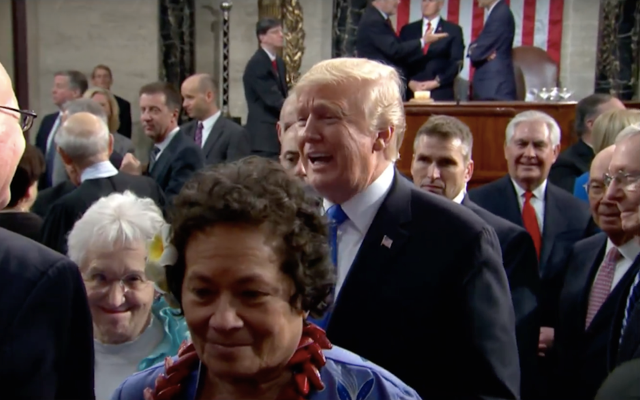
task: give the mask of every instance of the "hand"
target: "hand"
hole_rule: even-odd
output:
[[[412,80],[410,82],[409,80],[408,86],[411,90],[413,92],[421,91],[424,90],[428,90],[424,88],[426,82],[423,82]]]
[[[421,90],[428,90],[430,91],[439,87],[440,85],[438,81],[436,80],[429,80],[431,81],[427,81],[423,82],[423,89]]]
[[[141,175],[142,171],[142,167],[140,162],[132,153],[127,153],[124,157],[122,163],[120,167],[120,172],[121,172],[133,175]]]
[[[487,58],[488,61],[491,61],[495,59],[496,57],[496,51],[493,51]]]
[[[554,328],[546,327],[541,327],[539,336],[538,355],[541,357],[545,357],[548,352],[553,345],[554,341]]]
[[[433,43],[439,40],[448,36],[448,34],[446,33],[434,33],[432,28],[431,30],[425,32],[425,33],[422,38],[424,40],[425,44],[430,43],[428,44]]]

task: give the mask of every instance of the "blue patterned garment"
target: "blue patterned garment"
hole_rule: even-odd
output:
[[[418,394],[390,373],[378,366],[346,350],[334,346],[332,350],[323,351],[328,363],[321,370],[322,380],[326,388],[320,392],[312,392],[307,399],[312,400],[420,400]],[[154,387],[155,380],[164,370],[164,364],[158,364],[144,371],[139,372],[126,379],[113,394],[112,400],[144,400],[143,390],[147,387]],[[197,390],[198,370],[195,370],[185,381],[185,399],[194,400]]]

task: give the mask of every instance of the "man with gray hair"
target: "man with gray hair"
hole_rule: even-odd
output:
[[[39,184],[39,189],[43,189],[51,186],[56,152],[54,141],[55,135],[62,123],[62,108],[66,102],[81,97],[88,87],[88,82],[86,76],[79,71],[71,70],[57,72],[54,77],[52,92],[52,101],[59,110],[44,117],[40,125],[36,138],[36,146],[44,153],[47,168],[45,173]]]
[[[86,112],[82,112],[71,116],[64,122],[55,139],[58,150],[73,182],[78,188],[65,196],[52,205],[44,221],[43,228],[43,244],[62,253],[66,253],[66,237],[76,220],[97,200],[114,192],[123,192],[129,189],[138,196],[151,198],[162,209],[165,203],[162,191],[153,179],[142,176],[134,176],[118,172],[109,160],[113,145],[113,139],[104,120]]]
[[[563,267],[574,243],[594,234],[597,230],[586,204],[560,188],[548,182],[549,171],[560,150],[560,129],[556,121],[549,115],[538,111],[525,111],[515,116],[507,126],[504,150],[509,175],[469,192],[470,199],[486,210],[526,229],[532,237],[538,255],[541,280],[540,312],[542,325],[539,346],[539,355],[545,355],[553,344],[554,330],[558,312],[558,299],[563,283]]]

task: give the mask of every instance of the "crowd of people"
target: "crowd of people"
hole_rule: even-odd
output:
[[[122,125],[127,107],[109,89],[113,76],[105,64],[94,68],[91,84],[78,71],[63,71],[54,77],[53,99],[61,111],[42,118],[34,146],[24,141],[37,113],[20,109],[6,71],[0,67],[0,333],[0,370],[5,398],[151,400],[190,399],[381,399],[621,399],[639,394],[640,345],[640,114],[609,95],[593,94],[576,104],[577,143],[560,153],[561,129],[551,116],[533,109],[514,116],[503,135],[508,172],[503,178],[479,187],[467,188],[473,174],[473,133],[461,120],[445,115],[430,116],[415,134],[410,178],[395,168],[405,133],[404,83],[396,68],[367,58],[337,58],[316,63],[290,88],[285,87],[283,64],[273,50],[282,42],[282,28],[276,20],[261,20],[255,33],[262,46],[249,62],[244,82],[251,115],[245,128],[219,115],[216,82],[206,73],[186,78],[179,91],[163,81],[141,87],[138,102],[144,134],[154,143],[142,163]],[[181,109],[194,120],[179,126]]]

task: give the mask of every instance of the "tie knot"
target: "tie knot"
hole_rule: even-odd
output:
[[[203,130],[203,124],[200,120],[200,122],[198,122],[197,129],[201,131]]]
[[[617,247],[613,246],[607,253],[605,258],[607,262],[617,263],[622,257],[622,255]]]
[[[154,156],[157,156],[161,150],[160,149],[158,146],[154,146],[152,152]]]
[[[529,201],[534,197],[535,197],[531,191],[527,191],[524,193],[525,201]]]
[[[336,204],[336,205],[331,206],[327,211],[327,215],[331,223],[335,223],[338,227],[340,225],[349,219],[345,212],[344,211],[341,206]]]

